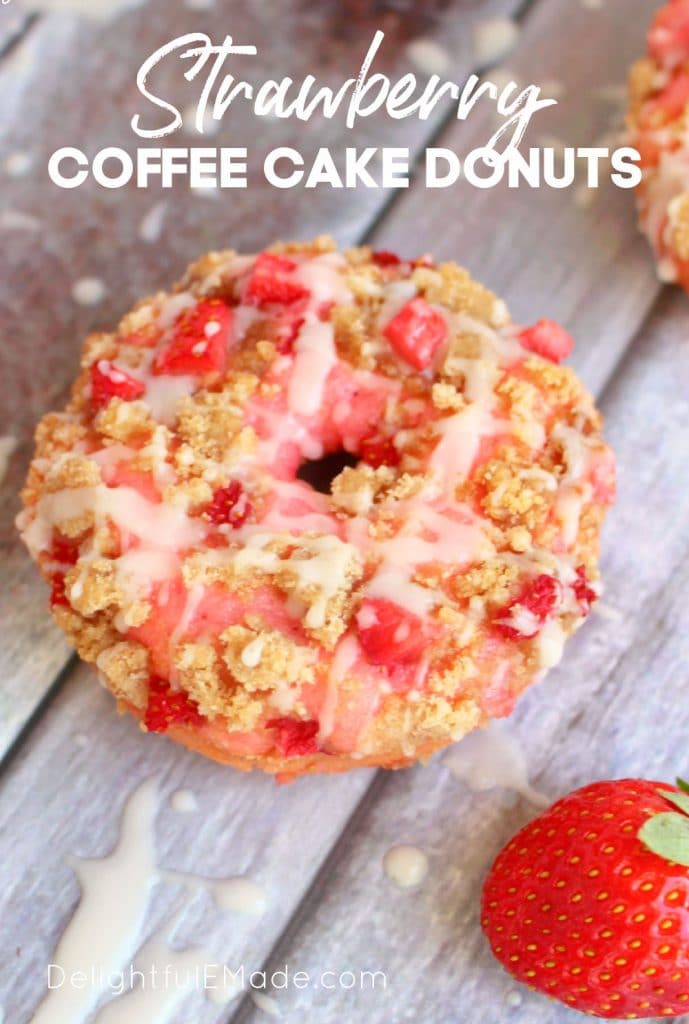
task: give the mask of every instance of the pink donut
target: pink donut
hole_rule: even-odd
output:
[[[457,266],[357,249],[341,254],[327,238],[280,247],[253,256],[213,252],[193,265],[173,292],[153,295],[124,317],[116,332],[89,336],[69,406],[40,422],[20,520],[23,539],[52,586],[52,613],[80,652],[144,729],[159,732],[242,770],[259,767],[286,777],[365,765],[396,767],[425,757],[494,717],[509,714],[519,693],[559,659],[566,636],[581,624],[596,596],[599,525],[614,495],[614,459],[600,436],[600,416],[573,372],[558,363],[572,348],[566,331],[547,320],[525,330],[511,323],[504,304]]]

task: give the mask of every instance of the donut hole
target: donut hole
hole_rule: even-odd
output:
[[[308,484],[320,493],[329,494],[333,479],[341,473],[345,467],[355,467],[359,461],[358,456],[343,450],[339,450],[328,454],[319,459],[304,461],[297,471],[297,478]]]

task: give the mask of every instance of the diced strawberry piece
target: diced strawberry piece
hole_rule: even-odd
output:
[[[79,543],[71,538],[65,537],[58,532],[54,532],[52,542],[50,548],[50,556],[53,561],[63,564],[73,565],[77,562],[79,555]]]
[[[52,580],[50,599],[50,607],[54,608],[58,606],[65,606],[69,607],[70,604],[65,591],[65,574],[56,574]]]
[[[377,468],[381,466],[397,466],[400,461],[400,452],[394,444],[392,439],[378,436],[372,436],[363,440],[360,446],[359,453],[363,461],[373,468]]]
[[[155,375],[197,375],[224,370],[228,343],[232,332],[233,318],[232,310],[219,299],[201,300],[195,307],[183,311],[173,326],[172,339],[155,355],[152,370]]]
[[[319,752],[317,737],[319,729],[319,723],[314,720],[305,721],[288,718],[278,718],[270,720],[266,723],[267,727],[276,731],[275,744],[282,755],[287,757],[302,756]]]
[[[656,128],[681,116],[689,102],[689,72],[681,68],[673,76],[665,87],[645,103],[640,117],[644,127]]]
[[[530,638],[536,635],[546,620],[552,613],[560,602],[562,589],[558,580],[546,574],[540,574],[525,584],[517,598],[509,604],[496,624],[500,633],[507,638],[516,639]]]
[[[257,258],[247,285],[244,297],[246,302],[260,306],[271,304],[287,304],[308,296],[308,289],[292,276],[298,265],[293,260],[273,253],[262,253]]]
[[[424,298],[418,297],[407,302],[397,314],[388,323],[382,331],[398,354],[417,370],[423,370],[429,365],[437,348],[446,340],[448,331],[447,325],[443,317],[429,305]]]
[[[365,598],[356,615],[360,644],[369,661],[374,664],[391,665],[408,663],[418,659],[428,645],[429,638],[421,619],[395,603],[386,599]]]
[[[304,323],[304,317],[296,317],[288,316],[278,325],[276,346],[277,350],[280,354],[288,354],[292,352],[297,337]]]
[[[203,724],[206,720],[200,713],[197,706],[184,691],[172,691],[167,682],[159,677],[152,677],[149,683],[148,700],[144,720],[147,729],[152,732],[166,732],[169,727],[174,724],[184,724],[195,726]]]
[[[521,344],[527,349],[558,364],[570,354],[574,346],[574,341],[567,331],[554,321],[546,319],[540,319],[536,324],[521,331],[518,337]]]
[[[597,600],[598,596],[596,592],[590,585],[587,578],[584,566],[582,565],[577,568],[577,578],[572,585],[572,588],[576,597],[584,612],[588,612],[591,604]]]
[[[378,251],[374,251],[371,256],[372,261],[379,267],[386,267],[400,264],[402,262],[400,257],[393,252],[385,250],[380,250]]]
[[[247,518],[251,514],[252,507],[242,486],[238,481],[233,480],[226,486],[216,490],[211,501],[205,510],[205,516],[215,525],[228,524],[237,529]]]
[[[91,391],[91,399],[93,406],[97,409],[105,407],[113,398],[117,397],[126,401],[131,401],[141,397],[145,392],[145,386],[143,382],[130,375],[107,360],[99,360],[92,364],[90,369]]]
[[[653,21],[648,34],[648,43],[650,56],[665,67],[672,66],[685,60],[689,55],[689,0],[675,0],[674,3],[667,4],[658,11]]]

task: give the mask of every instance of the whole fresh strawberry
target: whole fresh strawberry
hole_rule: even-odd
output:
[[[689,1011],[689,788],[678,779],[679,788],[643,780],[619,780],[594,783],[566,796],[521,830],[498,855],[487,877],[482,894],[482,925],[496,959],[518,980],[574,1008],[599,1017],[629,1019],[678,1016]]]

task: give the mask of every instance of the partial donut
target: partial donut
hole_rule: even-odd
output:
[[[613,455],[600,436],[601,416],[572,371],[557,364],[572,349],[570,336],[550,320],[525,329],[511,323],[504,304],[457,266],[357,248],[340,255],[328,238],[276,247],[255,256],[213,252],[195,263],[175,290],[145,299],[111,333],[93,334],[86,340],[80,374],[65,412],[48,414],[40,424],[19,523],[24,541],[52,586],[52,613],[84,659],[95,664],[105,684],[147,730],[159,732],[224,763],[291,776],[371,765],[397,767],[422,759],[493,717],[509,714],[519,693],[560,659],[566,636],[581,624],[598,594],[597,552],[601,522],[615,491]]]
[[[657,12],[648,33],[648,55],[633,65],[629,76],[630,107],[628,122],[631,143],[641,154],[642,182],[637,191],[640,224],[654,251],[661,281],[678,283],[689,290],[689,41],[689,0],[672,0]]]

